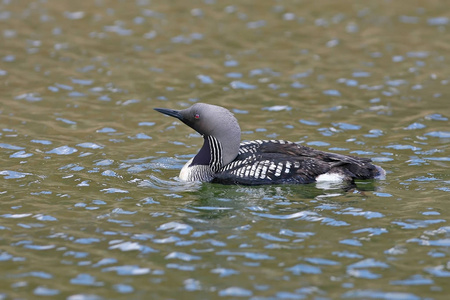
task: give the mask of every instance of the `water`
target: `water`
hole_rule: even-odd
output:
[[[216,298],[287,299],[447,299],[450,273],[449,179],[449,56],[445,42],[450,25],[447,1],[404,5],[393,1],[316,1],[309,3],[291,1],[269,2],[176,1],[166,2],[134,1],[95,1],[88,7],[72,1],[3,1],[0,5],[1,38],[0,65],[0,299],[54,298],[59,299],[212,299]],[[182,124],[151,110],[155,107],[184,108],[198,101],[225,106],[234,112],[240,123],[244,140],[282,138],[328,151],[369,157],[388,171],[386,181],[359,182],[357,191],[311,185],[249,187],[179,182],[176,177],[183,164],[200,148],[203,139]]]

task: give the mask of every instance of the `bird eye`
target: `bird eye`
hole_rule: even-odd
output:
[[[197,112],[194,116],[194,118],[198,120],[199,118],[200,120],[200,116]]]

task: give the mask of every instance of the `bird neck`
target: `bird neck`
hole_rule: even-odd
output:
[[[235,159],[239,152],[240,138],[240,134],[233,139],[231,139],[226,143],[221,143],[218,139],[213,136],[204,135],[204,141],[203,145],[197,154],[183,166],[179,176],[183,181],[200,181],[209,182],[214,178],[214,174],[218,172],[225,165],[226,165]]]
[[[223,149],[221,143],[215,137],[211,136],[204,136],[204,142],[202,147],[197,154],[193,159],[190,165],[192,166],[199,165],[205,166],[209,166],[213,172],[217,172],[223,165],[223,155],[222,157]]]

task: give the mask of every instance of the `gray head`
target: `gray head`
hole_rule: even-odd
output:
[[[204,137],[211,136],[215,137],[221,144],[223,149],[223,164],[226,165],[235,159],[239,151],[241,131],[237,121],[233,114],[228,110],[219,106],[202,103],[197,103],[186,109],[182,110],[176,110],[161,108],[155,108],[155,110],[162,113],[176,118],[195,130]]]

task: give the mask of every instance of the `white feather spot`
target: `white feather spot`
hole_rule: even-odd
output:
[[[255,172],[257,165],[258,164],[253,164],[251,168],[250,177],[254,177],[255,176]]]
[[[278,175],[274,174],[277,176],[280,176],[281,172],[282,170],[283,172],[283,163],[278,163],[277,170],[278,171],[276,171]]]
[[[250,171],[251,169],[250,168],[246,168],[245,175],[245,177],[248,177],[250,175]]]
[[[283,169],[283,163],[280,162],[277,167],[276,169],[276,173],[275,176],[280,176]]]
[[[267,165],[264,165],[262,169],[262,171],[260,175],[261,180],[262,179],[266,178],[267,170],[268,169]]]

